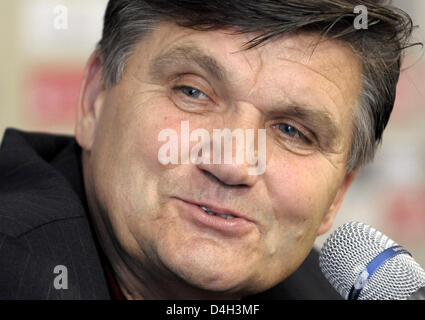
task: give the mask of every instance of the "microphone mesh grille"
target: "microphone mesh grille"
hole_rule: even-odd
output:
[[[379,231],[365,224],[358,222],[351,222],[342,226],[331,234],[322,247],[321,254],[319,260],[320,267],[324,275],[335,289],[347,300],[351,288],[358,276],[375,257],[384,250],[397,244],[392,240]],[[360,300],[405,300],[420,288],[425,285],[425,272],[415,260],[410,256],[406,254],[399,254],[385,262],[373,275],[362,290],[358,298]]]

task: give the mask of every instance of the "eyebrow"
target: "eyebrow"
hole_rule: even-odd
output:
[[[164,78],[171,70],[177,66],[195,63],[209,75],[218,81],[222,81],[226,79],[226,77],[224,69],[216,59],[202,51],[203,50],[194,45],[186,44],[175,46],[170,48],[153,59],[149,72],[152,77],[156,79]]]

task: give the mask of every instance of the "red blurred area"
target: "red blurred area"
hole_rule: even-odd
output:
[[[28,93],[25,98],[26,102],[25,114],[23,116],[30,122],[34,124],[51,125],[62,125],[71,124],[75,121],[75,117],[82,75],[82,70],[68,67],[39,67],[29,70],[24,92]]]
[[[385,224],[386,228],[394,237],[410,243],[419,243],[424,241],[425,237],[425,189],[412,187],[410,188],[401,188],[397,190],[393,190],[388,196],[384,210],[383,223]]]

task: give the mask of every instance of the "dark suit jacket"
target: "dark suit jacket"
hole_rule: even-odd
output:
[[[105,260],[90,223],[82,176],[80,157],[81,150],[73,137],[36,133],[27,133],[13,129],[7,129],[0,148],[0,299],[111,299],[111,290],[105,274]],[[299,269],[282,283],[264,293],[246,298],[285,299],[339,299],[339,296],[323,277],[318,266],[318,253],[314,249]],[[62,274],[53,273],[57,265],[67,266],[68,289],[57,289],[54,284],[55,278]]]

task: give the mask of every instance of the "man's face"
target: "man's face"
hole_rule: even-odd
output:
[[[335,41],[323,42],[312,50],[318,37],[306,34],[287,36],[249,50],[242,50],[242,45],[254,35],[233,35],[229,30],[197,31],[166,23],[142,40],[130,58],[121,81],[111,89],[105,91],[88,80],[76,131],[77,139],[86,151],[85,165],[86,185],[90,207],[102,217],[100,236],[143,281],[149,282],[149,278],[177,279],[201,289],[238,295],[262,291],[284,279],[298,267],[312,248],[316,236],[328,230],[345,191],[352,179],[352,175],[346,175],[345,167],[351,140],[353,108],[359,93],[360,69],[358,60],[348,48]],[[206,129],[212,137],[213,129],[266,129],[266,171],[260,175],[248,175],[248,164],[200,164],[186,163],[163,165],[158,161],[158,153],[164,142],[158,138],[162,129],[174,129],[180,137],[182,121],[189,121],[190,131],[200,128]],[[198,206],[203,205],[222,213],[232,213],[235,218],[227,220],[219,216],[210,216]],[[190,141],[189,149],[198,142]],[[151,275],[141,275],[148,270]]]

